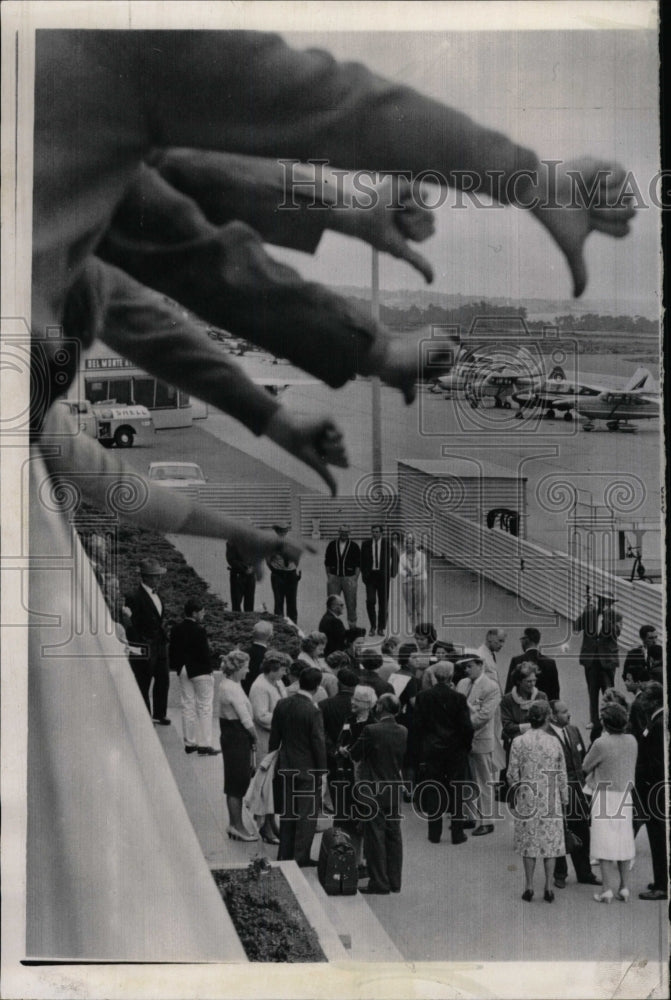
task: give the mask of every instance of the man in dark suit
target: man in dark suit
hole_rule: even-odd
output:
[[[526,627],[520,639],[523,653],[512,658],[510,664],[505,689],[506,694],[510,692],[514,685],[514,674],[518,665],[523,662],[530,662],[536,665],[536,687],[545,694],[549,702],[560,698],[560,690],[557,666],[555,660],[542,654],[539,648],[541,637],[540,631],[533,627]]]
[[[639,635],[641,640],[641,644],[629,650],[626,655],[623,671],[623,677],[627,675],[628,668],[633,667],[641,668],[646,671],[650,671],[650,648],[655,646],[658,641],[658,636],[656,628],[651,625],[643,625],[639,630]]]
[[[322,713],[324,724],[329,786],[337,779],[340,766],[340,761],[336,753],[340,735],[344,724],[349,718],[352,713],[352,696],[358,681],[357,674],[347,666],[339,668],[337,672],[338,690],[336,694],[319,702],[319,709]],[[332,790],[331,795],[332,801],[336,801],[336,795]]]
[[[645,689],[651,678],[643,666],[633,665],[630,660],[628,666],[626,661],[623,670],[623,682],[628,693],[634,695],[633,700],[628,707],[629,717],[628,731],[639,741],[643,730],[647,727],[649,720],[649,706],[645,694]]]
[[[559,700],[551,700],[551,725],[547,731],[559,740],[563,749],[567,772],[569,799],[565,813],[567,828],[581,840],[581,846],[570,854],[579,883],[601,885],[600,880],[592,873],[590,865],[590,845],[589,806],[583,791],[584,776],[582,764],[586,752],[583,738],[578,728],[569,724],[570,713],[566,705]],[[559,888],[565,888],[568,875],[567,857],[557,857],[554,876],[554,885]]]
[[[599,615],[598,606],[589,594],[581,614],[573,621],[573,632],[582,632],[582,638],[579,656],[579,663],[583,666],[588,690],[590,719],[590,723],[593,727],[598,724],[598,705],[599,695],[598,674],[599,670],[597,652],[598,622]]]
[[[323,715],[327,756],[333,756],[344,723],[352,712],[351,701],[354,689],[359,681],[356,673],[348,667],[342,667],[337,672],[338,690],[336,694],[320,702],[318,707]]]
[[[653,882],[649,884],[647,891],[639,893],[639,898],[648,901],[668,899],[668,877],[667,832],[668,810],[666,794],[667,786],[665,779],[665,754],[664,693],[662,685],[653,681],[646,685],[643,693],[650,716],[648,724],[639,738],[635,780],[637,797],[642,810],[641,816],[646,826],[650,845],[653,873]]]
[[[350,539],[350,530],[348,525],[342,524],[339,529],[338,538],[331,540],[327,546],[324,559],[327,576],[327,596],[343,594],[347,609],[348,623],[350,628],[356,627],[357,619],[357,584],[360,573],[361,557],[360,547]]]
[[[271,583],[274,599],[274,614],[282,617],[286,616],[296,624],[297,620],[297,588],[302,575],[296,561],[281,553],[275,553],[266,560],[270,571]],[[271,526],[280,539],[286,537],[291,527],[289,522],[279,521]]]
[[[295,860],[300,867],[314,867],[317,863],[309,858],[316,827],[320,804],[321,781],[327,767],[323,716],[312,699],[321,682],[321,671],[315,667],[307,667],[300,673],[299,688],[293,695],[279,701],[273,713],[269,743],[269,752],[279,749],[276,782],[277,799],[281,800],[279,860]]]
[[[461,805],[458,801],[458,783],[465,781],[467,762],[473,738],[473,729],[468,704],[464,695],[455,691],[451,684],[455,666],[449,661],[441,661],[434,668],[435,685],[420,692],[416,699],[413,722],[420,741],[418,767],[424,764],[423,779],[432,783],[424,793],[428,801],[421,798],[419,804],[428,814],[428,840],[433,843],[439,843],[442,835],[443,815],[447,810],[451,816],[451,842],[457,845],[466,841]]]
[[[139,587],[125,596],[125,604],[130,610],[132,618],[126,629],[127,638],[131,645],[143,647],[142,655],[128,657],[131,666],[146,705],[155,724],[170,725],[170,721],[166,716],[170,679],[167,650],[168,638],[164,623],[164,607],[157,588],[167,569],[152,558],[141,560],[139,567],[141,582]],[[150,688],[153,679],[152,697],[153,709],[150,703]]]
[[[247,696],[254,681],[261,672],[261,665],[273,635],[273,627],[271,623],[265,620],[258,620],[253,628],[251,644],[242,650],[249,656],[249,666],[247,675],[240,683]]]
[[[619,662],[617,639],[620,633],[622,616],[615,612],[613,605],[615,598],[611,592],[606,592],[597,595],[597,603],[589,596],[585,607],[573,624],[574,631],[584,633],[578,661],[584,666],[589,698],[590,726],[596,726],[599,722],[599,694],[613,685],[615,671]]]
[[[242,555],[234,542],[228,540],[226,548],[226,557],[229,569],[231,604],[232,611],[238,613],[244,608],[244,612],[252,612],[254,608],[254,602],[256,582],[255,568],[254,564],[247,561]]]
[[[361,653],[360,660],[360,666],[361,668],[358,680],[359,684],[371,687],[375,692],[378,699],[384,694],[394,694],[394,690],[391,684],[383,679],[379,674],[379,672],[383,665],[383,657],[376,649],[368,648],[364,648]]]
[[[319,623],[318,631],[326,635],[327,641],[324,651],[324,656],[327,657],[333,652],[346,650],[348,639],[348,634],[341,616],[346,605],[339,595],[332,595],[327,598],[326,611]]]
[[[387,894],[401,890],[402,853],[401,817],[399,803],[400,793],[403,786],[401,771],[407,743],[407,731],[395,721],[400,709],[400,703],[394,695],[383,694],[376,707],[376,721],[365,727],[360,738],[350,749],[351,759],[361,762],[359,788],[368,793],[359,800],[364,830],[364,854],[370,876],[368,885],[359,890],[365,894]]]
[[[615,610],[614,605],[616,599],[611,591],[605,591],[598,595],[600,606],[600,612],[598,624],[597,652],[601,673],[601,691],[614,685],[615,672],[619,665],[619,654],[618,639],[620,635],[623,618],[621,614]]]
[[[370,623],[370,635],[378,634],[383,637],[386,626],[390,579],[397,576],[399,559],[397,550],[391,541],[383,536],[381,524],[374,524],[371,528],[371,537],[362,541],[361,552],[361,576],[366,589],[366,607]]]

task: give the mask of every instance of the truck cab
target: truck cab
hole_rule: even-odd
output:
[[[114,444],[120,448],[132,447],[136,439],[141,443],[150,444],[155,429],[149,410],[145,407],[137,404],[119,405],[113,400],[92,404],[88,401],[63,400],[59,403],[67,407],[72,417],[77,421],[80,432],[86,433],[108,447]]]

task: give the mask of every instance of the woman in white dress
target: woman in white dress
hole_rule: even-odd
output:
[[[630,894],[629,885],[630,863],[635,855],[633,823],[633,805],[630,789],[634,786],[637,751],[637,743],[635,737],[625,732],[628,718],[626,709],[616,703],[605,703],[599,716],[605,733],[594,741],[583,762],[583,768],[595,789],[591,807],[591,854],[598,858],[601,868],[603,889],[593,897],[598,902],[609,903],[615,898],[626,903]],[[619,872],[619,887],[616,881]]]
[[[417,548],[414,535],[409,533],[405,536],[404,550],[401,554],[399,562],[399,573],[402,591],[410,626],[414,630],[415,625],[422,620],[427,594],[427,583],[428,577],[426,556],[422,550]]]

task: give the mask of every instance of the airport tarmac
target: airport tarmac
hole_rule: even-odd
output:
[[[582,431],[582,421],[547,420],[531,417],[515,419],[516,406],[509,410],[489,407],[473,410],[463,398],[448,400],[420,386],[416,403],[406,408],[398,391],[382,386],[381,395],[383,471],[394,477],[398,459],[439,459],[449,472],[450,457],[471,459],[484,470],[492,464],[527,477],[527,537],[547,548],[568,551],[570,534],[569,519],[571,489],[575,488],[581,501],[601,505],[607,502],[617,506],[616,517],[622,525],[642,518],[659,520],[661,447],[658,421],[641,422],[633,433],[608,431],[602,423],[591,434]],[[289,411],[302,415],[332,414],[344,432],[350,460],[349,469],[334,471],[341,495],[353,494],[357,482],[371,471],[371,382],[359,379],[336,391],[316,382],[289,387],[281,399]],[[257,438],[230,418],[212,410],[202,426],[219,439],[255,457],[272,468],[313,489],[321,489],[317,475],[264,438]],[[656,380],[659,366],[621,355],[598,354],[580,356],[580,376],[622,383],[640,366],[649,367]],[[256,357],[237,359],[252,376],[297,377],[298,371],[290,366],[272,365]],[[644,541],[643,556],[659,558],[659,536],[652,531]],[[201,464],[207,466],[206,455]]]

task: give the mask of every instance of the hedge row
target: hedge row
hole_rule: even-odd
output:
[[[125,594],[137,587],[139,582],[138,564],[142,559],[152,557],[168,569],[159,588],[168,629],[182,618],[185,601],[192,596],[202,600],[206,610],[205,624],[213,651],[219,654],[250,642],[253,626],[260,619],[271,621],[274,628],[272,646],[295,657],[300,650],[295,629],[281,618],[265,612],[236,613],[229,610],[225,601],[210,591],[208,585],[186,561],[183,556],[162,534],[125,523],[117,525],[114,537],[103,527],[96,527],[96,522],[104,526],[106,519],[92,508],[86,507],[80,511],[76,524],[86,548],[90,550],[90,537],[92,533],[104,536],[108,543],[107,564],[114,567],[119,580],[121,594]]]

